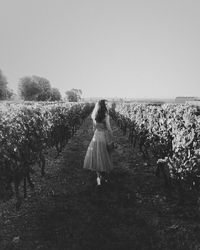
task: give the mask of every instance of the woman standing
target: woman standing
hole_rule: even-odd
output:
[[[108,147],[110,139],[113,137],[113,133],[110,125],[110,121],[108,111],[106,105],[105,100],[101,100],[96,103],[96,104],[91,116],[93,121],[93,128],[94,134],[92,139],[87,150],[87,152],[84,161],[84,169],[88,169],[94,171],[96,171],[97,175],[97,185],[101,185],[102,173],[106,173],[108,174],[113,168],[113,164],[111,158],[111,154],[109,153],[109,149]]]

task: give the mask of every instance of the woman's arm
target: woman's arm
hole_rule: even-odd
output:
[[[93,121],[93,133],[95,131],[96,127],[96,123],[97,122]]]
[[[113,132],[110,125],[110,119],[109,115],[106,115],[105,119],[106,123],[106,126],[111,135],[112,136],[113,136]]]

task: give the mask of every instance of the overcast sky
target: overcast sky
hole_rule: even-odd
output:
[[[8,80],[10,88],[16,90],[20,77],[35,75],[47,78],[53,87],[57,87],[62,93],[72,88],[78,88],[82,89],[84,96],[121,97],[134,97],[138,98],[149,97],[173,97],[182,95],[187,96],[200,96],[200,0],[0,0],[1,7],[0,16],[0,68]]]

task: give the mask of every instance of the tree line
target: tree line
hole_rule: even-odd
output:
[[[34,75],[32,76],[27,76],[20,78],[19,82],[18,83],[18,92],[17,94],[19,98],[25,101],[58,101],[62,100],[62,97],[60,92],[57,88],[53,88],[51,85],[49,80],[43,77],[42,77]],[[0,100],[7,100],[11,99],[15,95],[13,91],[8,86],[8,82],[6,78],[2,72],[2,70],[0,70]],[[82,90],[73,88],[73,89],[65,91],[65,95],[64,100],[71,102],[77,102],[81,100],[82,92]]]
[[[6,78],[3,74],[0,68],[0,100],[11,99],[9,98],[13,95],[13,91],[10,89],[9,89],[7,85],[8,85],[7,79]]]

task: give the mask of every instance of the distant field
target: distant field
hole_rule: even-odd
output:
[[[175,103],[175,99],[173,98],[164,99],[160,98],[121,98],[115,97],[111,98],[99,97],[94,97],[89,98],[84,98],[84,101],[88,101],[92,102],[91,101],[95,102],[101,99],[105,99],[109,101],[119,102],[132,103],[150,103],[154,104],[154,103],[156,104],[161,103],[159,104],[170,103]]]

